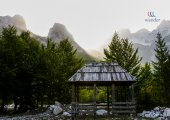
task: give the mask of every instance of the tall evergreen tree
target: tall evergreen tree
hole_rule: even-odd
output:
[[[122,39],[117,35],[119,34],[115,33],[110,44],[109,43],[108,49],[104,49],[105,59],[107,61],[112,61],[116,62],[121,66],[126,69],[126,70],[137,78],[137,84],[135,84],[135,92],[138,105],[138,107],[137,105],[138,110],[145,108],[148,108],[153,107],[153,106],[150,96],[149,96],[151,92],[150,91],[151,84],[150,84],[153,78],[152,75],[150,64],[147,63],[143,66],[141,66],[140,62],[142,59],[142,58],[138,56],[138,49],[134,49],[132,43],[127,40],[129,39]]]
[[[132,43],[127,40],[129,39],[121,39],[116,32],[113,37],[111,42],[108,47],[109,47],[108,49],[104,49],[105,59],[107,61],[112,61],[116,62],[121,66],[124,68],[133,75],[137,76],[140,68],[140,61],[143,59],[138,56],[138,49],[134,49]]]
[[[10,26],[8,27],[10,28],[3,28],[2,35],[1,33],[0,40],[0,98],[2,101],[0,109],[0,112],[3,112],[4,108],[4,107],[7,103],[8,100],[14,95],[13,91],[15,90],[16,86],[15,87],[16,81],[16,77],[18,72],[18,68],[17,67],[20,62],[22,50],[23,47],[20,47],[21,44],[23,44],[23,42],[22,40],[18,41],[18,37],[16,34],[16,30],[14,27]]]
[[[156,42],[155,47],[156,45],[155,52],[156,61],[151,62],[153,63],[154,71],[154,76],[155,76],[153,84],[154,84],[155,94],[158,98],[158,102],[161,106],[162,105],[164,104],[166,100],[164,99],[166,98],[165,91],[165,83],[166,85],[164,77],[165,73],[164,68],[165,64],[168,60],[168,54],[169,52],[166,46],[166,44],[160,33],[157,33],[157,38],[156,36],[157,40],[154,42]],[[160,99],[161,98],[163,99]]]
[[[145,109],[146,110],[153,109],[151,108],[155,107],[155,103],[156,104],[154,99],[153,98],[152,85],[153,87],[152,83],[153,79],[153,75],[151,67],[151,64],[147,63],[145,63],[145,65],[140,68],[140,71],[138,77],[139,80],[136,85],[135,89],[137,104],[137,109],[140,111]]]
[[[156,36],[157,40],[154,42],[156,42],[155,47],[156,45],[155,51],[156,55],[155,53],[156,61],[151,62],[153,63],[154,71],[154,73],[157,77],[162,78],[162,76],[163,76],[161,71],[163,70],[163,66],[164,64],[168,59],[168,54],[169,52],[167,46],[166,48],[166,44],[163,38],[162,39],[162,35],[159,33],[157,33],[157,38]]]
[[[76,53],[77,50],[75,49],[74,48],[68,40],[69,39],[64,39],[66,40],[62,40],[57,47],[58,55],[59,56],[58,61],[58,66],[59,66],[57,71],[58,73],[58,78],[59,80],[57,94],[58,100],[63,102],[64,103],[69,103],[70,101],[71,90],[69,85],[67,83],[68,79],[81,67],[84,63],[83,59],[78,57]],[[61,95],[62,93],[62,97]]]
[[[13,27],[9,26],[8,28],[4,28],[0,37],[0,97],[0,113],[4,111],[4,106],[8,104],[8,101],[13,101],[15,106],[14,107],[14,112],[24,112],[29,109],[33,109],[39,106],[43,107],[43,104],[53,104],[55,100],[57,100],[63,103],[67,103],[70,102],[70,87],[67,83],[67,81],[84,63],[82,59],[78,57],[76,51],[68,40],[62,40],[58,45],[50,40],[47,41],[47,45],[42,45],[35,39],[31,37],[29,32],[23,32],[18,35],[17,30]]]
[[[168,55],[168,59],[165,63],[163,67],[163,71],[162,71],[164,75],[163,74],[164,84],[164,89],[165,103],[166,106],[170,107],[170,93],[169,95],[170,91],[170,74],[169,76],[170,70],[170,55]]]

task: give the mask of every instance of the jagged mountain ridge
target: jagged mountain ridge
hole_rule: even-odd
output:
[[[154,53],[155,46],[155,42],[157,33],[159,32],[161,33],[163,38],[165,39],[168,49],[170,50],[170,21],[168,20],[163,20],[154,30],[150,31],[149,31],[146,29],[141,29],[138,31],[134,33],[131,33],[130,30],[126,29],[118,31],[119,36],[122,38],[128,38],[130,41],[134,43],[134,47],[139,49],[139,55],[143,58],[142,62],[150,62],[154,60],[155,60],[155,51]]]
[[[78,43],[76,43],[73,37],[66,28],[65,26],[59,23],[55,23],[52,28],[50,28],[48,35],[49,36],[44,37],[37,35],[30,31],[32,37],[33,37],[40,41],[41,43],[46,44],[47,37],[48,38],[50,38],[57,43],[58,43],[62,40],[67,38],[77,50],[78,55],[82,57],[86,60],[91,60],[93,59],[81,46],[80,47]],[[26,28],[26,23],[23,17],[19,15],[16,15],[12,17],[10,16],[0,16],[0,32],[4,26],[5,27],[10,26],[8,25],[15,26],[16,28],[18,33],[21,33],[23,31],[28,31],[27,26]]]
[[[27,29],[25,21],[22,16],[18,15],[16,15],[12,17],[8,16],[0,16],[0,28],[6,27],[10,25],[11,26],[15,26],[17,28],[18,32],[24,31],[28,30]],[[0,30],[2,30],[1,28]]]
[[[155,59],[154,56],[154,52],[156,36],[157,33],[160,32],[165,40],[170,51],[170,21],[168,20],[163,20],[154,30],[150,31],[149,31],[146,29],[141,29],[138,31],[134,33],[131,33],[129,29],[125,29],[118,31],[117,31],[120,37],[125,38],[127,38],[134,43],[134,47],[139,49],[139,55],[144,58],[142,62],[149,62]],[[42,43],[45,44],[46,42],[47,37],[51,38],[53,41],[57,42],[57,43],[66,38],[70,39],[69,40],[72,44],[77,50],[78,54],[83,57],[90,60],[93,58],[89,55],[95,56],[96,58],[100,59],[104,56],[103,52],[103,48],[102,46],[102,50],[98,52],[99,51],[87,52],[91,53],[90,55],[74,41],[74,39],[72,35],[68,31],[64,25],[57,23],[55,23],[50,29],[48,35],[49,36],[44,37],[37,35],[31,32],[31,36],[37,39]],[[25,21],[22,16],[18,15],[16,15],[12,17],[8,16],[0,16],[0,28],[5,27],[9,26],[7,25],[12,25],[16,27],[19,33],[22,31],[26,31],[29,29],[27,29]],[[103,45],[105,49],[107,47],[110,42],[106,41],[107,45]],[[2,30],[1,28],[0,31]]]

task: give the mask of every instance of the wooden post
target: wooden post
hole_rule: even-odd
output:
[[[78,103],[79,101],[79,86],[77,84],[75,87],[75,102]]]
[[[96,115],[96,83],[94,83],[94,99],[93,97],[94,101],[94,115]]]
[[[112,83],[112,114],[114,114],[114,109],[115,97],[115,85],[116,84]]]
[[[79,86],[77,84],[76,89],[76,110],[79,115]]]
[[[108,116],[109,114],[109,86],[107,86],[107,106]]]
[[[75,85],[72,85],[72,104],[71,102],[72,106],[72,112],[73,116],[72,114],[72,120],[76,119],[75,118],[76,107],[75,102]]]
[[[75,102],[75,87],[76,86],[72,85],[72,102]]]
[[[131,86],[132,92],[132,106],[136,105],[135,104],[135,96],[134,89],[134,85]],[[132,112],[132,113],[136,113],[135,107]]]
[[[135,103],[135,99],[134,92],[134,85],[132,85],[131,87],[132,91],[131,89],[132,93],[132,102]]]

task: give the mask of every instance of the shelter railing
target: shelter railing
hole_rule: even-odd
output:
[[[95,115],[96,111],[96,103],[95,102],[83,103],[72,102],[72,113],[78,115],[86,114],[87,115],[91,114]]]
[[[135,108],[136,110],[136,106],[135,102],[114,102],[112,106],[112,113],[115,114],[135,114],[136,113]]]

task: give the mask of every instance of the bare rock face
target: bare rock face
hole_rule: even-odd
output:
[[[158,32],[160,32],[165,41],[168,48],[170,51],[170,21],[168,20],[163,20],[154,30],[150,31],[149,31],[146,29],[141,29],[138,31],[134,33],[132,33],[127,29],[122,30],[118,31],[119,36],[122,38],[128,38],[134,45],[134,47],[139,49],[139,56],[143,58],[142,61],[143,63],[153,61],[155,60],[155,51],[154,53],[155,45],[156,37]]]
[[[27,29],[25,21],[23,17],[19,15],[14,15],[16,16],[13,16],[12,20],[15,26],[20,29],[26,31]]]
[[[78,43],[76,42],[75,41],[73,37],[69,32],[64,25],[59,23],[55,23],[52,28],[51,27],[48,34],[48,38],[50,38],[57,43],[58,43],[63,40],[65,39],[69,39],[67,40],[70,41],[72,45],[73,45],[76,50],[77,48],[77,51],[80,56],[85,58],[85,60],[89,60],[92,59],[91,56],[89,56],[85,50],[81,47],[80,47]]]
[[[30,32],[32,37],[36,38],[38,40],[43,44],[46,44],[46,38],[51,38],[54,42],[58,43],[63,40],[66,39],[68,39],[77,51],[80,56],[88,60],[92,59],[83,48],[79,46],[80,45],[76,43],[73,37],[66,28],[65,26],[59,23],[55,23],[52,28],[50,28],[49,32],[47,37],[42,37],[42,36],[37,35],[31,32]],[[16,15],[12,17],[10,16],[0,16],[0,32],[1,32],[3,27],[8,27],[9,25],[17,27],[16,28],[18,33],[21,33],[23,31],[27,31],[27,29],[25,21],[23,17],[19,15]]]
[[[16,30],[22,31],[26,31],[27,29],[25,21],[22,16],[18,15],[16,15],[12,17],[8,16],[0,16],[0,28],[10,26],[8,25],[14,26],[18,29]]]
[[[48,37],[57,42],[59,42],[64,39],[70,39],[68,40],[73,41],[73,37],[72,36],[68,31],[65,26],[59,23],[55,23],[52,28],[50,28],[48,35]]]

